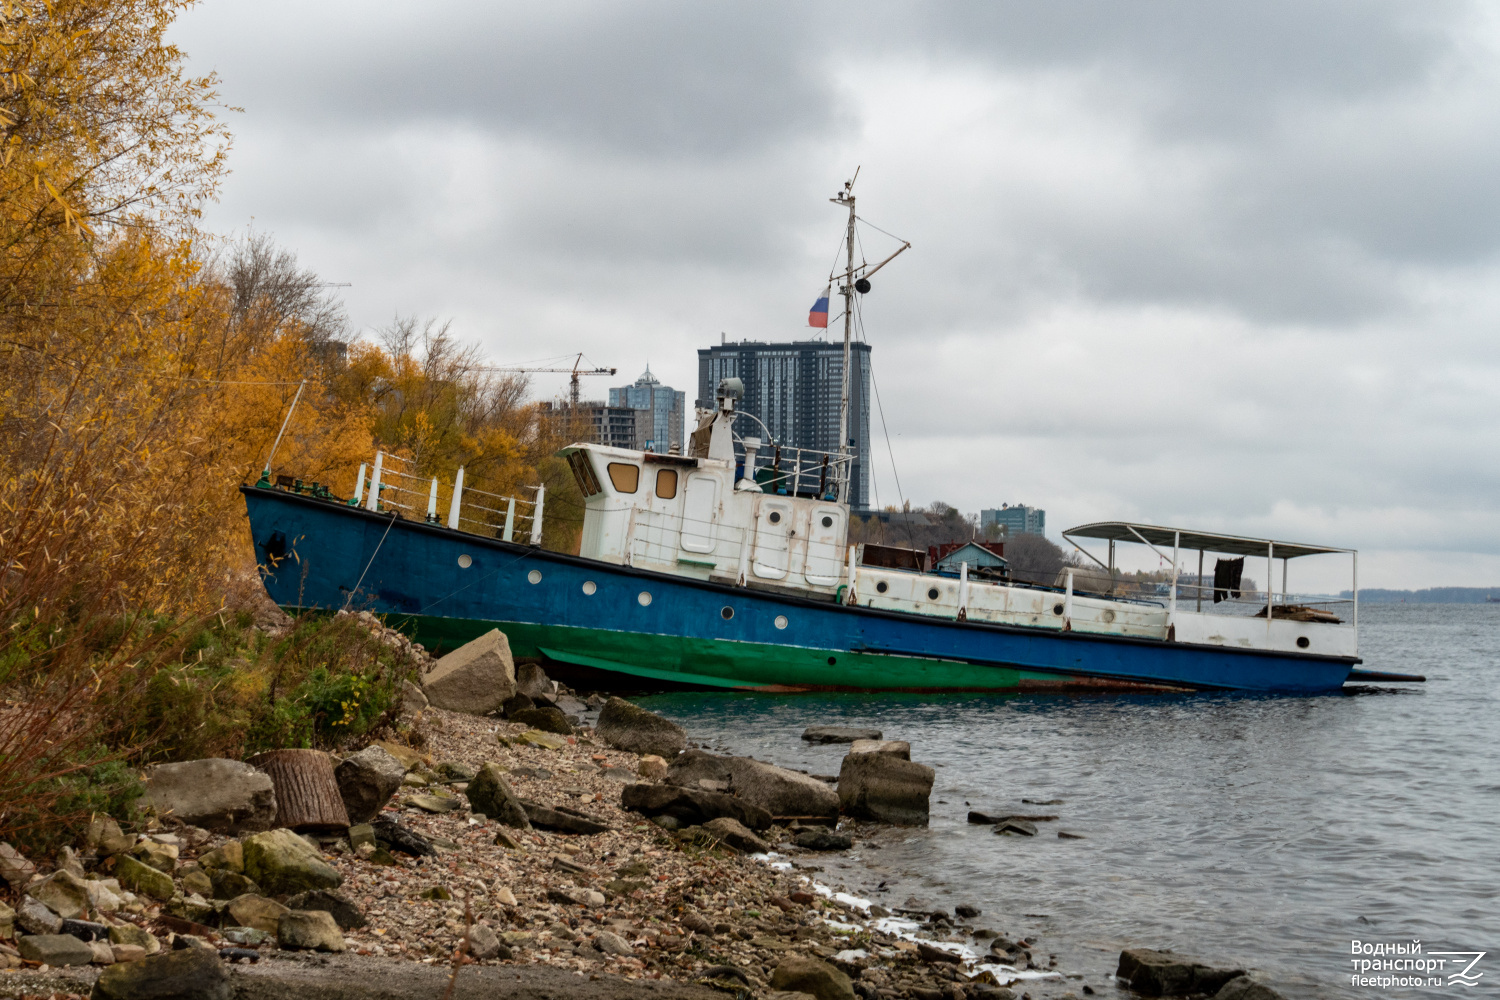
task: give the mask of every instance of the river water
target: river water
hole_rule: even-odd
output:
[[[812,876],[893,906],[915,895],[946,907],[969,901],[985,911],[976,924],[1038,940],[1038,951],[1058,955],[1058,969],[1084,977],[1027,987],[1035,1000],[1089,986],[1108,997],[1117,953],[1124,945],[1168,948],[1250,968],[1290,997],[1494,995],[1500,974],[1500,605],[1369,605],[1361,609],[1362,652],[1367,668],[1426,674],[1427,684],[1376,687],[1311,698],[1230,695],[802,696],[691,693],[650,696],[640,703],[678,721],[704,746],[821,774],[837,774],[844,747],[805,745],[799,734],[813,724],[869,725],[913,745],[912,757],[937,769],[929,828],[885,831],[844,855],[811,859],[825,870]],[[1490,952],[1470,973],[1485,973],[1478,987],[1354,985],[1351,941],[1411,944],[1433,951]],[[999,835],[965,821],[969,806],[989,812],[1057,814],[1034,838]],[[1059,840],[1059,828],[1087,838]]]

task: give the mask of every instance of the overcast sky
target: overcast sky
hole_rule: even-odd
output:
[[[860,214],[914,247],[877,277],[863,314],[903,497],[921,505],[940,498],[967,510],[1021,501],[1046,508],[1049,530],[1116,517],[1360,548],[1363,586],[1500,585],[1500,485],[1494,464],[1500,408],[1494,341],[1500,317],[1500,13],[1466,2],[1113,2],[850,4],[299,3],[204,0],[174,31],[198,70],[217,69],[237,139],[227,186],[206,220],[214,231],[265,230],[343,291],[353,324],[371,331],[399,313],[445,318],[502,364],[583,353],[622,376],[590,383],[594,397],[650,368],[694,399],[697,348],[729,339],[799,339],[841,239],[841,210],[827,201],[858,165]],[[873,422],[879,502],[900,500],[878,414]],[[893,248],[886,236],[862,231],[869,258]],[[565,379],[537,377],[539,395],[562,392]],[[1330,568],[1305,586],[1347,586]]]

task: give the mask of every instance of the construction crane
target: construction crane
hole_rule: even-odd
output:
[[[617,369],[600,367],[589,369],[580,368],[583,355],[580,351],[572,368],[544,367],[486,367],[488,371],[508,373],[570,373],[570,406],[577,408],[580,402],[580,376],[606,375],[613,376],[617,374]]]

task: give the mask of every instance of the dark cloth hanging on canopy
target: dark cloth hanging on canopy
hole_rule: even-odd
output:
[[[1213,602],[1216,604],[1227,599],[1240,597],[1245,557],[1230,559],[1219,558],[1215,561]]]

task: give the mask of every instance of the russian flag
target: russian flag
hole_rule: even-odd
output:
[[[809,313],[808,326],[827,329],[829,316],[829,297],[831,289],[831,284],[825,290],[821,297],[816,300]]]

